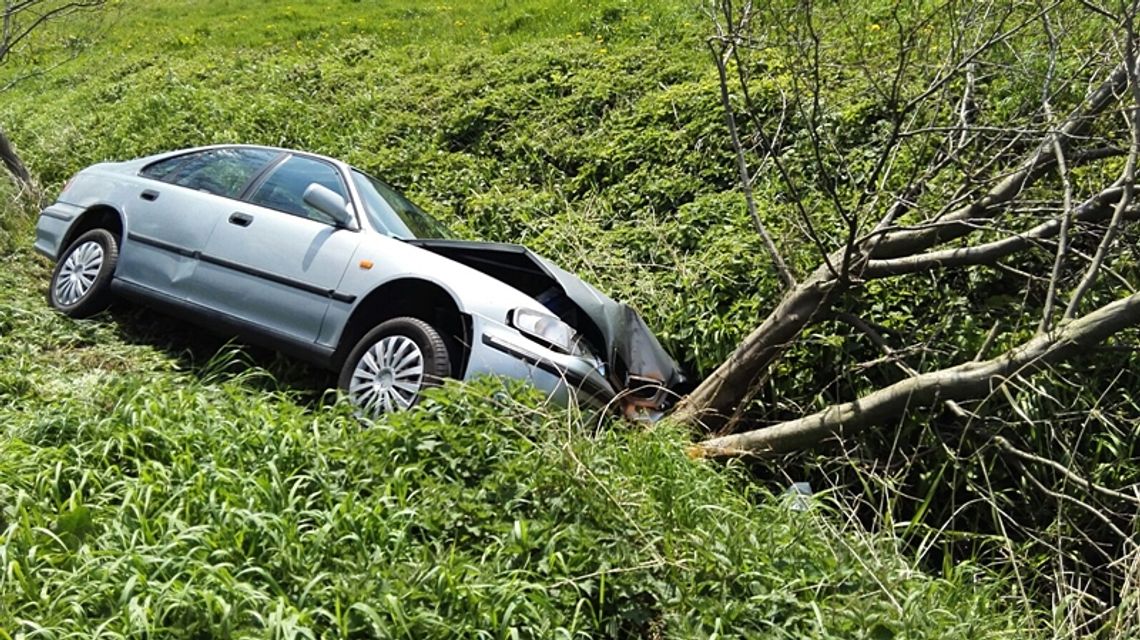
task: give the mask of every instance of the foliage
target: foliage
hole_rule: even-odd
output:
[[[363,426],[344,402],[299,402],[295,393],[278,389],[269,373],[227,352],[188,371],[163,350],[128,343],[134,330],[156,319],[128,315],[109,322],[74,322],[47,310],[38,296],[46,271],[22,251],[1,270],[0,416],[5,444],[0,450],[0,562],[0,636],[41,633],[56,637],[115,637],[146,634],[170,637],[708,637],[713,634],[776,637],[1013,637],[1027,621],[1006,604],[1008,585],[967,564],[932,579],[903,560],[889,535],[871,535],[840,522],[825,498],[803,511],[747,482],[740,467],[723,468],[684,456],[688,435],[668,426],[646,431],[611,424],[595,432],[589,420],[539,404],[534,391],[492,379],[439,390],[419,409]]]
[[[977,486],[977,466],[955,466],[940,477],[942,458],[913,471],[930,509],[902,531],[935,579],[904,560],[894,527],[918,511],[905,499],[879,510],[821,504],[802,514],[745,480],[742,469],[716,469],[681,455],[689,435],[666,427],[642,433],[618,426],[596,433],[576,417],[540,406],[518,391],[489,402],[497,383],[441,391],[425,409],[363,430],[341,405],[317,402],[292,382],[307,376],[275,361],[272,376],[246,368],[244,359],[204,365],[145,313],[116,310],[113,322],[72,323],[49,314],[38,297],[46,268],[21,251],[0,274],[0,422],[9,441],[0,454],[5,573],[0,586],[0,631],[30,630],[37,624],[81,637],[103,622],[108,635],[142,632],[214,635],[453,635],[529,636],[656,636],[1023,637],[1034,623],[1011,579],[980,570],[972,558],[993,560],[989,546],[945,547],[946,565],[934,562],[921,535],[940,528]],[[55,187],[87,164],[212,142],[251,142],[303,148],[342,157],[405,188],[424,207],[472,237],[524,243],[640,309],[667,347],[699,375],[718,365],[777,298],[778,287],[739,197],[701,13],[681,0],[583,2],[371,3],[343,0],[302,3],[177,0],[123,7],[117,23],[88,55],[11,91],[0,115],[39,181]],[[954,348],[937,356],[950,360],[977,350],[968,331],[1006,313],[1008,274],[978,271],[967,282],[946,280],[868,293],[883,323],[917,344],[951,334]],[[840,355],[873,361],[878,352],[838,326],[824,325],[766,383],[760,403],[770,419],[853,395],[890,370],[841,370]],[[845,133],[851,149],[878,134],[879,105],[853,76],[839,71],[827,81],[842,93],[826,112],[827,126]],[[797,269],[812,267],[813,253],[799,244],[795,209],[772,175],[760,174],[761,214]],[[845,3],[830,12],[837,53],[877,22],[861,12],[844,24]],[[762,117],[776,118],[788,77],[776,57],[756,63],[769,73]],[[789,128],[789,162],[812,179],[804,122]],[[1119,437],[1091,462],[1108,481],[1130,440]],[[799,467],[819,482],[864,479],[809,460]],[[1019,95],[995,84],[989,93],[1002,109],[1016,110]],[[978,508],[963,529],[983,530],[996,521]],[[982,314],[962,314],[970,297],[995,300]],[[909,485],[866,484],[869,501]],[[846,519],[853,513],[884,528],[873,536]],[[11,222],[13,239],[30,238],[25,220]],[[803,196],[810,206],[825,201],[818,184]],[[919,417],[907,424],[928,437],[934,429]],[[783,487],[785,469],[758,472]],[[957,472],[946,494],[930,488]],[[61,44],[76,35],[57,24]]]
[[[757,9],[739,41],[744,52],[729,65],[750,152],[755,149],[756,185],[762,206],[783,192],[795,204],[802,237],[814,236],[827,251],[842,248],[849,221],[855,238],[864,237],[892,210],[903,228],[935,228],[1019,168],[1085,95],[1121,64],[1125,30],[1120,19],[1085,5],[1068,9],[1004,2],[953,4],[844,3],[834,6],[776,0],[757,3],[717,3]],[[1115,603],[1134,601],[1136,506],[1134,494],[1139,467],[1134,446],[1137,420],[1134,332],[1124,332],[1105,345],[1043,372],[1021,371],[984,380],[990,394],[975,402],[918,406],[917,394],[894,396],[910,405],[871,432],[855,437],[851,421],[842,426],[844,450],[828,446],[826,457],[799,456],[763,473],[785,474],[794,466],[864,495],[854,510],[876,526],[897,527],[934,566],[953,557],[1012,563],[1035,598],[1057,607],[1072,633],[1095,631],[1135,636],[1135,618]],[[745,430],[798,418],[922,373],[997,356],[1054,325],[1060,314],[1045,301],[1055,282],[1062,308],[1076,289],[1105,230],[1104,222],[1073,227],[1074,247],[1050,277],[1057,245],[1049,239],[1004,259],[955,271],[946,264],[878,282],[871,267],[841,285],[845,293],[811,316],[809,332],[791,343],[745,415]],[[1127,97],[1092,123],[1088,134],[1071,137],[1073,198],[1080,203],[1120,176],[1123,159],[1093,163],[1079,154],[1090,147],[1128,152]],[[995,218],[970,221],[978,242],[997,240],[1062,214],[1062,178],[1052,165],[1012,207],[989,207]],[[1112,243],[1099,283],[1074,311],[1086,311],[1136,291],[1135,227]],[[819,252],[780,242],[801,279],[823,259]],[[875,258],[905,256],[911,250],[894,246]],[[869,399],[855,411],[865,416],[876,412]]]

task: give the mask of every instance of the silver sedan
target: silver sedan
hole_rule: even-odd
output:
[[[486,373],[526,379],[561,402],[579,399],[591,405],[658,412],[667,406],[685,377],[636,312],[521,246],[457,240],[440,224],[383,181],[335,159],[291,150],[245,145],[223,145],[176,151],[124,162],[96,164],[76,174],[38,220],[35,248],[56,262],[48,295],[53,306],[71,317],[86,317],[105,309],[114,296],[132,299],[187,318],[213,330],[242,337],[339,372],[338,384],[364,412],[372,415],[412,407],[423,389],[448,377],[466,379]]]

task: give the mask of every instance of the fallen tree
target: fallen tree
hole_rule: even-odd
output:
[[[1062,325],[1053,331],[1038,334],[1031,340],[992,359],[982,362],[969,362],[945,369],[918,374],[854,401],[829,407],[823,411],[767,428],[714,438],[701,444],[705,450],[716,455],[732,455],[744,452],[783,453],[811,445],[831,435],[848,435],[895,418],[913,405],[929,405],[938,400],[962,400],[983,397],[992,393],[1008,378],[1016,374],[1027,373],[1072,356],[1098,344],[1123,329],[1140,323],[1140,294],[1133,294]]]
[[[764,475],[822,480],[851,502],[848,512],[876,526],[901,528],[921,559],[1009,562],[1026,596],[1050,602],[1067,632],[1130,637],[1135,610],[1116,605],[1136,601],[1140,547],[1133,540],[1140,489],[1140,391],[1134,330],[1140,323],[1140,236],[1132,223],[1140,214],[1135,184],[1140,136],[1140,84],[1135,27],[1138,4],[978,2],[867,6],[853,2],[817,6],[808,0],[716,1],[710,5],[716,31],[708,41],[720,80],[720,97],[735,155],[741,195],[783,293],[754,329],[674,410],[673,417],[705,435],[691,450],[700,457],[752,459]]]
[[[828,177],[845,156],[820,125],[826,90],[813,8],[808,2],[781,6],[794,16],[781,44],[794,52],[792,92],[782,95],[806,130],[837,232],[821,232],[820,215],[798,203],[805,243],[818,248],[821,264],[802,279],[796,278],[754,208],[750,159],[777,174],[793,199],[806,189],[781,158],[780,141],[756,115],[763,111],[748,88],[759,80],[749,75],[750,56],[774,46],[753,24],[765,13],[751,4],[717,3],[717,34],[709,40],[722,80],[722,94],[736,150],[746,200],[786,290],[778,304],[722,365],[677,405],[674,418],[716,432],[740,431],[751,398],[786,348],[816,323],[833,318],[837,301],[873,280],[965,267],[1001,268],[1003,259],[1048,248],[1055,252],[1054,268],[1047,274],[1049,299],[1040,322],[1039,335],[982,364],[969,363],[922,373],[856,401],[830,407],[809,417],[711,439],[700,446],[709,455],[780,452],[806,447],[824,438],[896,419],[909,408],[942,399],[967,400],[992,393],[997,377],[1080,353],[1064,345],[1092,346],[1137,323],[1130,297],[1085,313],[1083,302],[1121,248],[1117,241],[1121,229],[1135,214],[1133,195],[1137,149],[1137,71],[1133,25],[1135,6],[1119,16],[1108,14],[1117,30],[1120,62],[1104,71],[1088,64],[1082,70],[1087,77],[1104,76],[1065,118],[1053,118],[1050,98],[1057,90],[1053,59],[1042,79],[1042,103],[1033,111],[1036,127],[1015,123],[1004,129],[972,126],[967,106],[973,103],[979,65],[991,54],[1040,24],[1049,35],[1058,3],[1027,9],[1008,3],[981,4],[950,20],[965,46],[933,65],[921,64],[901,49],[894,69],[882,70],[868,60],[859,68],[874,85],[883,75],[896,80],[885,91],[887,134],[875,140],[873,168],[854,180]],[[1118,178],[1077,204],[1069,176],[1079,167],[1127,156]],[[1013,208],[1045,178],[1064,181],[1064,204],[1023,214]],[[951,168],[960,168],[965,148],[994,150],[985,167],[965,171],[960,186],[935,190],[929,186]],[[909,141],[922,137],[928,145],[940,138],[923,169],[892,183],[891,168],[915,146]],[[937,23],[940,6],[908,19],[895,13],[899,42]],[[1112,136],[1098,137],[1093,130],[1122,115],[1130,138],[1123,148]],[[1071,248],[1077,240],[1100,237],[1095,256],[1080,255]],[[931,103],[948,101],[946,91],[957,84],[964,92],[951,110]],[[903,76],[921,76],[917,95],[905,96]],[[1082,276],[1073,280],[1061,267],[1085,261]],[[1012,150],[1034,140],[1020,161],[1011,162]],[[738,131],[736,110],[742,111],[751,130]],[[1069,294],[1063,311],[1055,307],[1062,292]],[[730,85],[741,104],[730,103]],[[1049,55],[1059,53],[1053,36]],[[978,13],[987,13],[988,19],[973,22]]]

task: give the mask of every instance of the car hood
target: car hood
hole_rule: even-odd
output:
[[[478,270],[520,290],[541,302],[598,347],[603,349],[611,381],[621,388],[629,389],[634,396],[646,398],[656,389],[645,389],[657,385],[674,391],[687,381],[678,364],[665,350],[637,312],[627,304],[614,301],[581,279],[522,246],[512,244],[440,239],[406,239],[408,243]]]

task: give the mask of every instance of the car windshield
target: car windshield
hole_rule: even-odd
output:
[[[453,238],[454,234],[445,226],[422,210],[389,185],[380,180],[354,169],[352,175],[368,216],[377,229],[402,239],[417,238]]]

